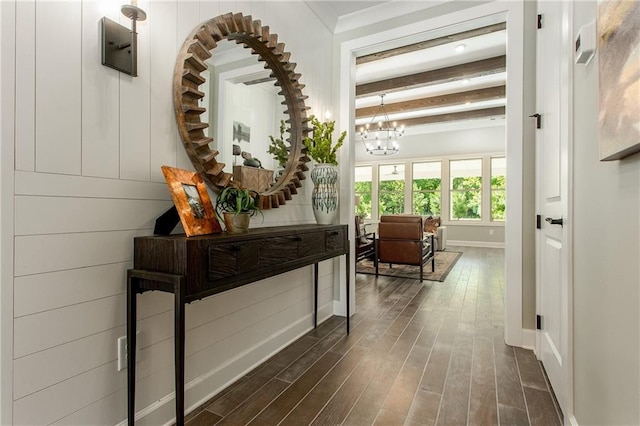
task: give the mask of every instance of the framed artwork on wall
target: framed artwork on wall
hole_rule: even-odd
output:
[[[235,121],[233,123],[233,141],[243,142],[250,143],[250,127],[241,122]]]
[[[188,237],[198,235],[202,235],[216,233],[221,233],[222,229],[215,215],[215,212],[204,182],[202,178],[198,173],[166,166],[162,166],[161,168],[170,191],[175,206],[186,234]]]
[[[600,161],[618,160],[640,151],[640,1],[598,0],[597,32],[599,63],[599,135]]]

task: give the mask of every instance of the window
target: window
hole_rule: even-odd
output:
[[[372,166],[355,167],[355,195],[356,199],[355,206],[355,214],[361,216],[368,218],[371,218],[372,208],[371,210],[372,202]]]
[[[418,215],[441,215],[441,162],[435,162],[413,163],[412,188],[412,213]]]
[[[404,163],[394,165],[383,165],[379,166],[379,209],[380,215],[387,214],[397,214],[404,213],[405,169]]]
[[[456,160],[450,161],[450,176],[451,214],[450,216],[452,220],[481,220],[482,191],[482,159],[473,159],[471,160]]]
[[[505,221],[506,197],[506,159],[503,157],[499,158],[491,158],[491,221]]]

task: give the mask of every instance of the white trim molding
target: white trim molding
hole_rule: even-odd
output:
[[[498,248],[505,249],[505,242],[497,242],[477,241],[473,241],[451,240],[447,240],[447,246],[458,246],[475,247],[494,248]]]
[[[0,283],[0,358],[0,424],[13,424],[13,358],[14,352],[13,315],[14,285],[13,281],[14,269],[13,234],[14,226],[15,126],[16,36],[16,1],[0,1],[0,178]]]
[[[533,329],[523,329],[522,332],[522,347],[525,349],[533,350],[535,353],[536,344],[537,336],[536,338],[537,331]]]

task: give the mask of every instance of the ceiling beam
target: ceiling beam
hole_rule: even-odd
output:
[[[489,75],[504,72],[506,69],[506,55],[496,57],[472,62],[449,67],[427,71],[405,76],[391,78],[384,80],[356,85],[356,96],[357,98],[379,94],[391,93],[418,87],[424,87],[463,79]]]
[[[481,109],[444,114],[420,117],[404,120],[401,123],[406,127],[417,126],[417,125],[437,123],[443,122],[458,121],[491,117],[498,116],[505,116],[506,107],[497,107]]]
[[[480,109],[451,113],[418,117],[406,120],[402,120],[401,124],[406,128],[420,125],[446,122],[470,120],[483,118],[504,116],[506,112],[506,107],[497,107]],[[353,134],[359,134],[361,126],[356,126],[355,133]]]
[[[399,102],[389,104],[385,104],[385,110],[388,114],[426,109],[456,105],[462,105],[468,102],[472,103],[482,101],[498,99],[503,99],[506,95],[506,87],[503,85],[501,86],[479,89],[462,92],[446,94],[430,97]],[[369,117],[373,117],[379,110],[381,106],[377,105],[376,106],[360,108],[356,110],[356,118]]]
[[[408,45],[384,51],[362,56],[356,58],[356,65],[358,65],[392,57],[399,55],[430,48],[488,34],[506,29],[506,23],[499,23],[467,31],[449,35]]]

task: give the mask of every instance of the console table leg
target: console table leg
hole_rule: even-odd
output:
[[[318,302],[318,262],[314,263],[314,328],[317,328],[318,303]]]
[[[175,307],[175,325],[174,337],[175,349],[175,380],[176,402],[176,425],[180,426],[184,425],[184,394],[185,362],[185,282],[184,277],[182,277],[175,285],[174,295]]]
[[[136,327],[137,307],[138,279],[132,277],[128,273],[127,282],[127,371],[127,380],[128,388],[127,399],[128,409],[127,413],[128,417],[128,425],[133,426],[135,421],[135,377],[136,353],[135,349],[136,345]]]
[[[345,256],[346,256],[346,315],[347,331],[348,335],[350,331],[350,254],[348,251]]]

